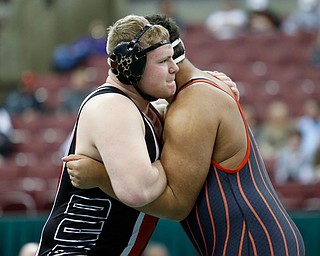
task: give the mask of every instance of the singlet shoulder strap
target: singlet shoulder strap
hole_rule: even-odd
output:
[[[111,93],[117,93],[122,95],[125,96],[131,100],[131,98],[122,91],[119,89],[115,87],[109,85],[103,84],[90,93],[83,101],[80,107],[78,113],[78,117],[83,107],[89,100],[95,96],[110,92]]]
[[[225,90],[218,85],[212,81],[206,78],[195,78],[193,79],[192,79],[186,83],[180,88],[179,89],[177,93],[177,94],[184,89],[196,83],[206,83],[211,85],[219,89],[220,89],[230,95],[230,93]]]
[[[101,85],[90,93],[82,102],[79,108],[75,122],[72,133],[71,141],[70,146],[68,152],[68,154],[74,153],[75,143],[75,136],[78,124],[80,114],[85,104],[92,98],[96,96],[101,94],[110,92],[114,93],[118,93],[128,97],[129,98],[126,94],[117,88],[115,87],[104,84],[102,85]]]

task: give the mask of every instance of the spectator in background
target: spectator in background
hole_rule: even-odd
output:
[[[313,163],[315,171],[315,179],[318,183],[320,180],[320,142],[319,144],[316,151],[314,156],[313,159]]]
[[[310,59],[311,64],[315,67],[320,68],[320,28],[319,28],[316,41],[315,42],[313,46],[313,48],[311,52]]]
[[[25,114],[37,112],[43,112],[46,110],[44,102],[47,98],[47,94],[39,88],[37,86],[37,75],[33,71],[29,70],[24,70],[21,75],[21,79],[17,89],[8,94],[5,100],[5,107],[11,115],[21,114]]]
[[[106,26],[102,20],[97,19],[92,21],[89,25],[89,35],[82,38],[85,42],[86,39],[90,45],[90,54],[93,55],[97,54],[101,54],[105,55],[106,53],[106,48],[105,50],[107,31]]]
[[[282,101],[273,101],[267,106],[266,113],[266,119],[261,125],[259,132],[258,143],[262,155],[265,159],[270,160],[274,159],[286,144],[290,133],[294,124],[292,119],[290,115],[288,107],[286,103]]]
[[[276,158],[275,171],[275,183],[282,184],[291,181],[298,182],[304,184],[309,184],[314,182],[315,175],[311,157],[302,149],[302,133],[298,130],[293,130],[290,134],[286,145]]]
[[[34,256],[36,252],[38,247],[38,243],[31,242],[27,242],[29,243],[24,244],[21,248],[18,256]]]
[[[246,3],[248,11],[248,18],[247,29],[249,32],[258,33],[271,33],[279,30],[281,25],[282,20],[279,15],[274,12],[269,6],[269,0],[247,0]]]
[[[247,15],[245,11],[237,7],[236,3],[232,0],[227,0],[224,4],[224,9],[216,11],[209,15],[206,20],[205,23],[206,28],[218,39],[224,40],[227,39],[232,39],[241,35],[244,31],[247,21]]]
[[[242,109],[243,111],[250,128],[254,135],[257,137],[259,136],[259,132],[260,120],[259,122],[257,111],[254,105],[249,103],[247,104],[242,104]]]
[[[106,34],[106,28],[101,20],[93,20],[89,25],[89,33],[70,44],[61,44],[56,47],[53,52],[53,65],[55,70],[60,71],[69,71],[75,68],[83,62],[88,56],[98,54],[105,54]]]
[[[302,31],[310,32],[311,31],[318,31],[320,28],[320,13],[319,0],[298,0],[297,3],[298,4],[297,9],[292,12],[282,23],[282,30],[287,34],[292,35]]]
[[[12,148],[12,143],[11,139],[13,128],[11,117],[7,110],[3,107],[0,106],[0,157],[2,156],[6,156],[11,152]]]
[[[303,105],[304,115],[298,118],[296,126],[298,130],[302,133],[302,148],[305,153],[312,157],[313,157],[316,152],[318,146],[320,142],[320,103],[316,98],[312,98],[306,100]]]
[[[181,31],[181,34],[183,34],[185,30],[185,26],[184,22],[178,14],[177,9],[177,0],[158,0],[158,2],[160,13],[168,16],[174,19],[178,26]]]
[[[89,94],[92,89],[89,83],[89,79],[87,70],[84,68],[78,68],[74,70],[73,70],[71,74],[70,83],[66,90],[62,95],[62,99],[61,110],[62,112],[73,113],[77,113],[78,110],[81,104],[85,97]]]
[[[169,252],[165,245],[161,243],[157,242],[151,242],[146,248],[144,253],[143,256],[170,256]]]

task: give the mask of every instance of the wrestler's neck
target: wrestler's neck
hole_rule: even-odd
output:
[[[192,79],[194,78],[203,76],[203,71],[202,71],[194,66],[188,59],[185,59],[179,63],[178,64],[179,70],[177,74],[176,75],[175,82],[176,80],[177,91],[184,85]],[[166,100],[169,102],[171,102],[173,98],[173,97]]]
[[[175,82],[176,80],[177,89],[179,89],[186,83],[192,79],[192,78],[201,76],[202,72],[202,71],[197,68],[187,59],[186,59],[179,63],[178,64],[179,70],[177,74],[176,75]]]

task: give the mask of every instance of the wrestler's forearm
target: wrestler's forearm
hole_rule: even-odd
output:
[[[168,183],[164,191],[157,199],[150,203],[142,207],[136,208],[135,209],[156,217],[174,220],[181,220],[185,218],[189,213],[191,209],[192,204],[189,205],[189,207],[184,204],[182,198],[177,198],[173,190],[170,186]],[[99,174],[98,178],[99,180],[99,188],[105,193],[114,198],[118,200],[114,192],[108,175],[104,165],[99,162],[95,162],[93,167]],[[159,161],[157,161],[157,167],[160,168]]]
[[[150,203],[149,204],[139,208],[135,208],[138,210],[146,213],[153,216],[165,219],[180,221],[186,218],[190,212],[192,208],[187,206],[178,198],[177,198],[172,189],[168,184],[163,194],[154,201]]]
[[[168,175],[170,179],[162,194],[155,200],[147,204],[136,209],[157,217],[175,220],[180,220],[186,217],[193,205],[194,198],[190,198],[192,188],[185,191],[182,188],[181,183],[179,186],[179,178]],[[64,158],[64,161],[68,162],[69,175],[72,175],[72,181],[74,186],[83,189],[98,187],[105,193],[117,200],[119,200],[114,191],[107,171],[103,163],[88,157],[81,155],[71,155]],[[154,168],[158,169],[159,173],[164,173],[163,167],[160,161],[157,161],[152,164]]]

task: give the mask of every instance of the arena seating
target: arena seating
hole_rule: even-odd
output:
[[[293,36],[288,36],[280,34],[264,35],[248,35],[230,40],[216,40],[206,31],[202,25],[191,25],[187,28],[184,38],[188,56],[191,61],[202,69],[223,71],[237,82],[241,95],[241,103],[249,103],[256,107],[260,120],[264,118],[264,111],[267,103],[275,99],[284,99],[289,105],[293,116],[299,116],[302,112],[300,103],[312,95],[320,98],[320,70],[312,66],[309,61],[311,52],[316,39],[316,34],[306,33]],[[61,146],[71,132],[75,119],[75,115],[57,115],[53,110],[59,106],[59,94],[68,83],[69,74],[48,74],[40,77],[38,83],[47,94],[47,104],[53,113],[36,115],[32,118],[26,118],[20,115],[12,117],[15,130],[15,137],[14,154],[0,162],[0,216],[12,203],[12,209],[17,210],[19,209],[28,214],[32,214],[50,210],[61,167]],[[290,183],[275,187],[286,208],[291,211],[302,210],[320,210],[320,184],[315,184],[309,187],[299,184]],[[89,58],[85,64],[92,72],[92,86],[97,86],[104,82],[107,73],[105,56],[97,55]],[[266,162],[272,180],[273,162]],[[20,206],[15,208],[14,204]]]

